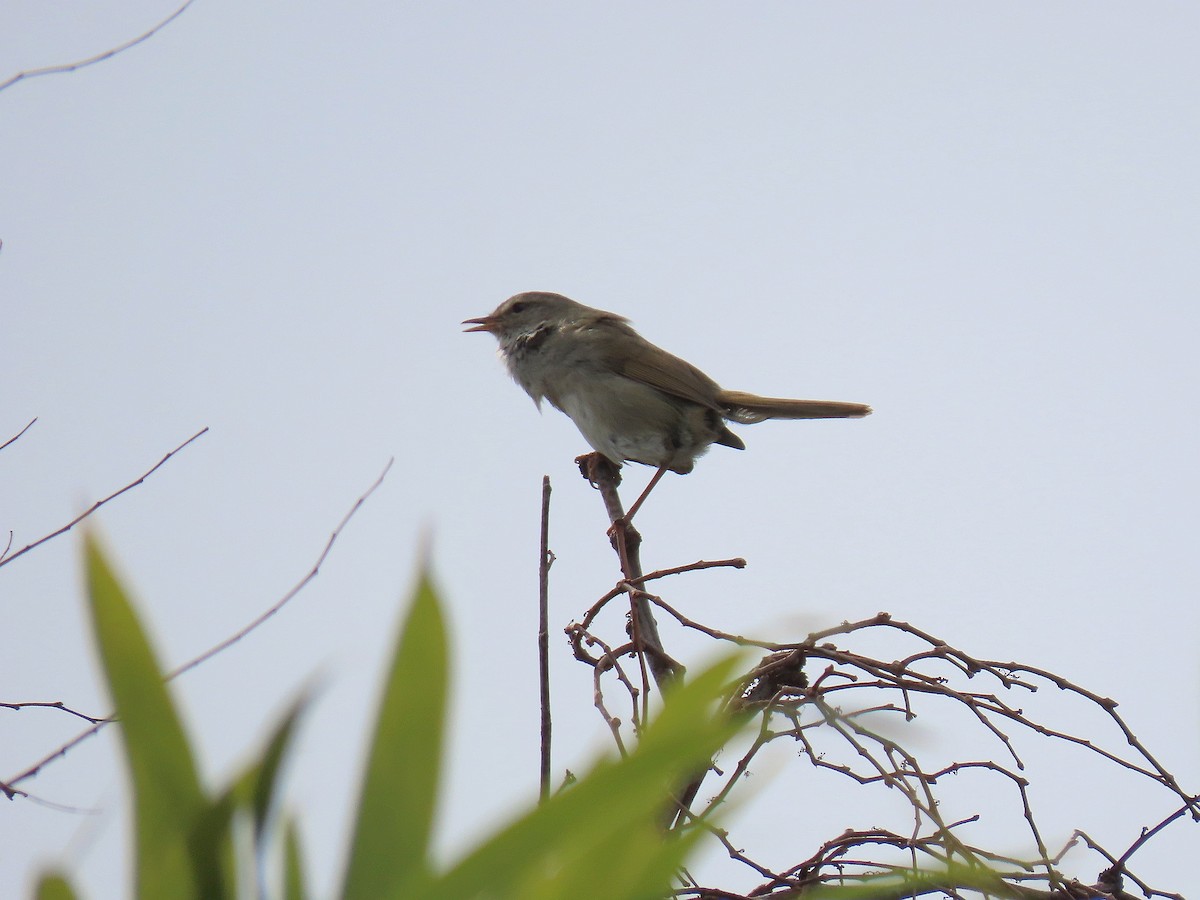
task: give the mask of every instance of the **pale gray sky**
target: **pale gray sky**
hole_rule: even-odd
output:
[[[323,894],[337,871],[368,713],[423,531],[428,530],[455,629],[457,706],[442,835],[449,850],[536,793],[535,574],[540,477],[553,477],[554,624],[566,625],[616,577],[599,500],[573,469],[584,442],[562,415],[538,415],[495,358],[493,340],[458,328],[518,290],[549,289],[629,316],[643,333],[735,390],[871,402],[877,414],[861,422],[771,423],[742,430],[746,453],[717,448],[688,477],[668,477],[640,516],[648,568],[740,554],[751,567],[663,586],[670,600],[717,628],[782,638],[886,609],[978,655],[1041,664],[1119,700],[1133,727],[1195,791],[1198,727],[1197,389],[1200,7],[1182,2],[959,3],[254,4],[199,0],[167,30],[115,59],[72,74],[33,79],[0,93],[0,355],[6,375],[0,438],[40,421],[0,457],[0,523],[22,547],[137,475],[202,425],[211,432],[95,520],[133,587],[168,664],[193,656],[269,606],[309,569],[332,527],[393,455],[396,468],[348,529],[315,583],[269,626],[176,684],[211,777],[224,777],[298,688],[316,674],[325,687],[307,722],[287,787]],[[22,890],[40,863],[64,862],[94,898],[119,896],[126,874],[120,771],[112,729],[22,785],[48,800],[106,811],[88,819],[12,802],[0,822],[0,895]],[[3,701],[55,699],[97,713],[106,708],[83,623],[75,536],[65,537],[0,571]],[[146,1],[104,6],[13,1],[0,6],[0,75],[88,56],[143,31],[178,4]],[[1168,797],[1054,754],[1034,801],[1051,815],[1051,844],[1082,826],[1119,851],[1172,808]],[[604,728],[590,706],[590,676],[554,641],[560,772],[603,744]],[[79,729],[61,713],[0,714],[0,779],[15,773]],[[1161,886],[1188,891],[1196,833],[1182,824],[1137,857],[1137,869]],[[834,798],[828,829],[786,835],[788,854],[877,819]],[[1022,831],[998,831],[997,843],[1028,854]]]

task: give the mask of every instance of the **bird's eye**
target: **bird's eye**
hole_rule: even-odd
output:
[[[525,301],[521,301],[516,303],[511,306],[510,311],[514,313],[521,313],[528,305]]]

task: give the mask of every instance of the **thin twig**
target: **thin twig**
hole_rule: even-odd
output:
[[[621,477],[619,469],[598,453],[591,456],[587,476],[600,492],[611,522],[611,542],[618,557],[623,576],[627,579],[641,576],[640,550],[641,536],[627,519],[617,490]],[[629,592],[630,606],[629,633],[633,641],[641,679],[642,712],[639,716],[636,711],[633,720],[635,730],[648,720],[650,690],[647,669],[647,653],[654,654],[649,666],[660,689],[671,676],[662,666],[662,657],[657,654],[662,648],[655,621],[648,606],[635,590]]]
[[[621,561],[623,578],[566,630],[576,658],[594,667],[594,704],[622,749],[621,722],[607,711],[604,690],[615,688],[603,674],[631,652],[649,664],[656,658],[639,623],[654,620],[638,613],[638,602],[657,606],[684,627],[721,641],[760,647],[769,654],[731,690],[728,705],[762,712],[759,736],[731,769],[713,764],[716,797],[696,803],[704,772],[695,772],[683,791],[672,798],[673,829],[707,828],[732,857],[765,880],[746,894],[702,886],[685,873],[672,896],[701,900],[800,897],[822,886],[869,886],[875,896],[898,899],[932,895],[956,899],[983,893],[1034,900],[1064,900],[1095,896],[1130,897],[1119,888],[1125,877],[1148,898],[1182,900],[1181,896],[1152,888],[1123,868],[1127,858],[1187,813],[1200,820],[1200,798],[1185,793],[1117,711],[1117,703],[1052,672],[1025,664],[976,658],[933,635],[884,612],[856,621],[845,621],[808,635],[804,641],[783,643],[729,634],[696,622],[643,588],[653,579],[742,560],[694,563],[641,575],[638,534],[623,519],[615,478],[593,468],[591,480],[601,491],[613,527],[609,532]],[[775,740],[795,742],[814,770],[902,793],[911,822],[898,830],[851,830],[824,845],[811,859],[779,874],[754,859],[711,822],[712,814],[727,803]],[[1121,857],[1099,847],[1081,831],[1076,834],[1110,864],[1093,887],[1060,870],[1063,853],[1051,858],[1032,800],[1033,784],[1024,774],[1022,732],[1076,746],[1150,780],[1181,797],[1182,807],[1149,830]],[[960,834],[981,818],[980,812],[943,819],[944,788],[951,777],[972,772],[1003,780],[1018,797],[1021,823],[1038,855],[1021,860],[967,843]],[[990,753],[974,759],[953,758],[926,769],[930,753],[913,753],[890,723],[901,717],[908,723],[926,714],[926,699],[962,706],[1016,766],[1000,765]],[[1043,696],[1050,685],[1106,714],[1119,737],[1071,734],[1021,705],[1028,695]],[[611,647],[590,630],[607,604],[624,592],[631,600],[630,643]],[[881,634],[882,628],[921,645],[882,659],[846,648],[849,641]],[[645,718],[632,683],[619,678],[619,688],[629,693],[636,717]],[[944,878],[929,871],[950,867]],[[604,647],[600,657],[586,648]]]
[[[639,689],[633,685],[621,666],[619,659],[633,648],[625,646],[614,649],[595,636],[589,635],[585,639],[592,645],[599,646],[603,652],[600,662],[594,669],[593,678],[593,702],[612,734],[619,753],[623,757],[628,754],[621,733],[621,720],[609,712],[605,703],[601,677],[605,671],[611,669],[618,680],[626,689],[630,699],[632,716],[635,721],[638,716],[638,701]]]
[[[92,716],[66,706],[62,701],[28,701],[14,703],[0,702],[0,707],[17,711],[24,708],[41,708],[56,709],[94,724],[103,721],[103,719]]]
[[[1195,803],[1200,802],[1200,797],[1192,797],[1192,805],[1184,805],[1152,827],[1143,831],[1139,837],[1121,856],[1115,863],[1123,868],[1126,862],[1144,845],[1167,826],[1186,814],[1193,812]]]
[[[167,454],[136,480],[128,484],[104,498],[94,503],[91,507],[64,526],[24,547],[12,555],[0,559],[0,566],[8,564],[35,548],[67,532],[109,502],[141,484],[175,455],[210,430],[206,426]]]
[[[746,560],[739,558],[732,559],[711,561],[701,560],[694,563],[666,569],[657,570],[639,578],[628,579],[624,578],[594,604],[585,615],[583,623],[586,626],[602,607],[616,597],[627,591],[629,585],[643,585],[650,581],[678,574],[718,567],[745,568]]]
[[[220,653],[252,632],[277,613],[286,605],[310,582],[318,575],[320,567],[328,556],[334,544],[349,521],[382,483],[395,461],[391,458],[373,484],[361,495],[332,532],[324,548],[310,571],[289,591],[276,603],[236,633],[215,645],[203,653],[178,667],[166,676],[166,680],[170,681]]]
[[[142,34],[116,47],[90,57],[70,63],[49,66],[20,72],[0,83],[0,92],[23,80],[46,75],[71,72],[109,59],[145,41],[159,32],[177,18],[192,5],[195,0],[188,0],[166,18]]]
[[[548,597],[549,585],[549,571],[554,559],[549,547],[549,518],[551,487],[550,477],[545,475],[542,482],[539,571],[539,601],[538,648],[541,719],[539,776],[540,780],[540,802],[545,803],[550,797],[552,728],[550,698]]]
[[[641,584],[673,575],[719,567],[729,567],[741,569],[746,567],[747,563],[743,557],[719,560],[699,560],[693,563],[664,569],[656,570],[637,579],[630,579],[630,583]]]
[[[311,570],[297,585],[267,611],[232,637],[222,642],[166,675],[164,681],[170,681],[208,660],[258,627],[282,608],[315,578],[337,539],[352,517],[380,485],[395,460],[389,460],[383,471],[375,481],[358,499],[334,530]],[[36,775],[49,763],[64,756],[76,746],[116,720],[110,716],[99,721],[6,782],[0,782],[0,790],[10,798],[25,793],[16,790],[13,786]]]
[[[3,450],[20,438],[37,422],[38,418],[34,417],[15,435],[0,444],[0,450]]]

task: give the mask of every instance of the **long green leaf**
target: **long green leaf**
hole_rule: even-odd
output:
[[[76,895],[64,876],[57,874],[46,874],[40,878],[35,891],[35,900],[76,900]]]
[[[604,896],[661,897],[674,871],[699,835],[663,835],[659,824],[670,792],[708,764],[712,755],[736,733],[740,723],[714,710],[732,671],[733,660],[727,660],[703,672],[690,683],[671,692],[659,717],[649,726],[636,750],[624,760],[601,762],[573,786],[539,806],[481,846],[419,896],[424,900],[468,900],[472,898],[560,900],[593,894],[599,886]],[[622,891],[609,891],[610,882],[616,887],[619,871]],[[587,871],[591,878],[580,878],[580,869]],[[592,890],[579,891],[590,880]]]
[[[86,572],[93,632],[121,729],[127,765],[135,798],[137,890],[140,897],[215,898],[213,882],[201,883],[201,871],[211,878],[223,866],[219,859],[193,860],[188,838],[206,806],[193,755],[180,720],[163,681],[163,672],[127,597],[93,535],[85,538]],[[227,882],[218,878],[218,889]]]
[[[273,807],[283,760],[295,734],[299,718],[308,704],[307,694],[296,700],[273,731],[257,761],[247,768],[234,785],[240,804],[252,811],[256,843],[261,843],[265,836],[266,826]]]
[[[855,884],[815,885],[804,894],[814,900],[899,900],[934,893],[956,894],[965,889],[973,889],[988,897],[1003,898],[1019,898],[1027,895],[1019,888],[1003,881],[998,873],[982,866],[953,862],[941,870],[931,869],[867,877]]]
[[[284,830],[284,900],[304,900],[307,896],[304,880],[304,873],[298,828],[294,821],[289,820],[286,824]]]
[[[359,801],[358,814],[343,893],[345,900],[381,900],[388,897],[409,896],[429,879],[429,847],[440,767],[446,707],[448,668],[445,627],[437,595],[427,572],[422,572],[398,644],[380,706]]]
[[[307,697],[300,697],[292,706],[275,729],[257,758],[205,809],[191,835],[192,854],[197,860],[221,859],[225,870],[232,873],[237,861],[232,855],[233,825],[235,817],[239,811],[250,814],[253,824],[253,852],[243,857],[244,861],[261,861],[264,857],[269,834],[267,829],[282,762],[295,731],[297,721],[307,702]],[[206,878],[205,890],[223,891],[219,883],[213,886],[209,873],[201,872]]]
[[[595,895],[596,885],[603,885],[604,896],[613,898],[658,900],[670,894],[669,886],[698,840],[706,836],[701,829],[691,829],[681,834],[665,834],[653,815],[641,815],[633,824],[627,821],[586,842],[578,839],[566,843],[561,863],[548,871],[538,871],[525,866],[528,879],[507,892],[509,897],[524,900],[572,900]],[[592,815],[608,815],[606,810],[592,810]]]

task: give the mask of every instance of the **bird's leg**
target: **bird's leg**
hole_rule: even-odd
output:
[[[668,470],[667,466],[664,465],[659,467],[641,494],[622,518],[625,524],[629,523],[657,484]]]
[[[594,488],[603,489],[603,485],[610,485],[614,490],[621,482],[620,468],[601,453],[594,452],[579,456],[575,460],[583,476]],[[608,531],[610,537],[614,537],[619,530],[627,529],[632,532],[630,524],[631,520],[668,469],[665,465],[659,467],[645,488],[627,512],[621,512],[618,499],[616,507],[610,510],[612,524]],[[612,496],[616,498],[615,489]]]

